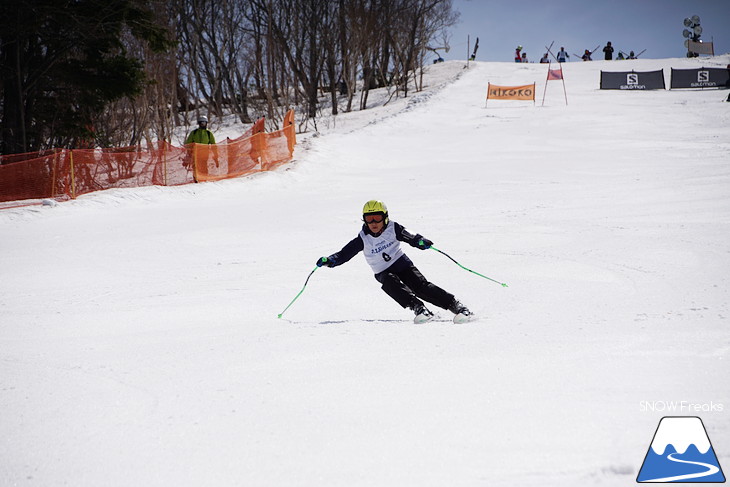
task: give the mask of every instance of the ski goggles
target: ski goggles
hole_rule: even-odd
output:
[[[364,220],[366,224],[381,223],[385,220],[383,215],[367,215],[362,219]]]

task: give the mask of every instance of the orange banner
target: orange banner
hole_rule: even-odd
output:
[[[488,83],[488,88],[487,99],[512,100],[516,100],[535,101],[535,84],[519,86],[499,86]]]

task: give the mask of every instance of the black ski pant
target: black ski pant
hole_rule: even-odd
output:
[[[403,255],[387,269],[381,273],[375,274],[375,278],[381,283],[383,290],[393,299],[404,308],[412,308],[422,303],[421,299],[444,309],[449,309],[455,299],[454,295],[433,284],[426,279],[407,256]]]

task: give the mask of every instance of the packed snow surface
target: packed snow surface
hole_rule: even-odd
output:
[[[317,132],[301,133],[293,162],[275,171],[220,183],[98,192],[61,204],[0,211],[0,485],[147,486],[457,486],[631,485],[662,416],[701,416],[722,466],[730,464],[730,110],[726,90],[599,91],[600,69],[646,71],[671,68],[725,67],[730,55],[711,58],[564,64],[567,107],[561,81],[549,81],[543,107],[546,65],[454,61],[427,67],[424,90],[388,102],[388,93],[372,94],[373,109],[318,120]],[[300,290],[319,257],[333,253],[358,234],[362,205],[371,198],[386,201],[392,219],[425,236],[464,266],[509,285],[504,287],[465,271],[434,250],[405,249],[426,277],[454,294],[477,314],[480,320],[455,326],[451,313],[437,308],[438,320],[421,325],[382,292],[361,255],[341,267],[318,269],[297,301],[277,318]],[[487,83],[512,86],[536,82],[537,103],[485,100]],[[216,136],[237,136],[247,127],[215,122]]]

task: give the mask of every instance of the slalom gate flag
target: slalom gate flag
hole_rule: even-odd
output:
[[[548,71],[545,85],[543,95],[542,106],[544,106],[546,91],[547,91],[548,81],[553,80],[558,80],[562,81],[565,100],[566,105],[568,104],[567,99],[567,92],[565,87],[565,83],[562,69],[562,65],[559,64],[557,69],[552,69],[551,64],[548,64]]]
[[[558,68],[560,69],[549,69],[548,71],[547,80],[562,80],[563,78],[562,68]]]
[[[491,99],[508,100],[514,100],[535,101],[535,84],[518,86],[499,86],[488,83],[488,87],[487,100]]]

